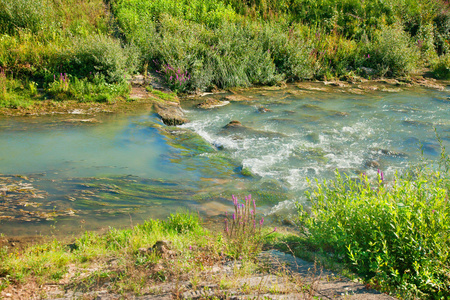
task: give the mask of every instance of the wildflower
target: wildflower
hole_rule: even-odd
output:
[[[192,250],[192,246],[190,244],[189,249],[190,250]]]
[[[276,232],[277,231],[277,227],[274,227],[273,233],[274,232]]]
[[[264,218],[262,217],[260,221],[260,226],[262,226],[264,222]]]
[[[236,216],[234,212],[232,216],[232,217],[234,221],[236,220]]]
[[[236,207],[237,205],[237,201],[238,201],[236,197],[234,196],[236,195],[232,195],[233,203]]]
[[[367,58],[370,59],[370,54],[369,55],[368,53]]]

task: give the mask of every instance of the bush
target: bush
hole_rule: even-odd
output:
[[[53,11],[52,11],[50,6],[42,0],[0,0],[0,34],[6,33],[9,34],[14,34],[21,29],[26,29],[34,33],[46,29],[47,25],[51,19]]]
[[[366,51],[369,56],[366,62],[364,62],[364,66],[367,67],[375,68],[381,76],[387,75],[390,76],[400,76],[409,74],[418,68],[419,60],[420,56],[418,47],[411,40],[410,36],[403,30],[402,26],[398,24],[395,24],[391,26],[383,26],[380,30],[375,33],[374,41],[371,43],[366,45]]]
[[[138,53],[134,47],[130,46],[122,47],[118,40],[102,35],[95,35],[84,38],[76,38],[68,49],[63,49],[58,55],[52,69],[68,73],[79,78],[87,77],[93,74],[101,74],[108,83],[115,83],[122,82],[126,79],[126,75],[132,73],[136,70]]]
[[[393,183],[386,182],[381,171],[375,184],[369,182],[368,178],[364,175],[357,179],[344,178],[337,174],[335,180],[318,184],[308,196],[312,205],[310,214],[306,214],[300,204],[299,208],[301,224],[307,229],[309,243],[325,251],[334,252],[334,257],[340,257],[352,267],[359,275],[363,276],[373,284],[386,290],[397,290],[406,298],[417,298],[442,299],[450,296],[450,287],[448,283],[450,279],[450,207],[448,200],[450,189],[450,173],[448,168],[443,168],[442,172],[423,169],[418,170],[405,177],[396,177]]]
[[[439,59],[432,65],[432,70],[435,77],[439,79],[450,79],[450,53],[437,58]]]

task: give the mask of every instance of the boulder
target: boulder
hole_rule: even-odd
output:
[[[183,124],[189,121],[185,118],[185,115],[181,107],[178,103],[169,103],[165,102],[167,103],[159,103],[155,104],[155,108],[156,112],[162,120],[165,125],[174,126]]]
[[[206,109],[210,109],[227,105],[231,102],[229,101],[223,101],[211,98],[207,98],[206,100],[197,105],[197,108]]]

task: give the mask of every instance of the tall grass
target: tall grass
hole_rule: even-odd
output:
[[[357,179],[343,177],[337,174],[334,180],[317,184],[309,195],[312,210],[308,215],[299,204],[300,222],[306,231],[309,245],[334,253],[334,257],[340,258],[350,266],[355,272],[364,277],[374,286],[395,293],[405,298],[442,299],[450,297],[450,287],[448,283],[450,279],[450,207],[449,203],[450,189],[450,171],[448,165],[450,159],[444,152],[440,171],[423,168],[414,169],[405,176],[396,176],[393,181],[386,182],[381,171],[373,183],[364,175]]]

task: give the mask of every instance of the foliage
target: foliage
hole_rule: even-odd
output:
[[[54,74],[54,81],[50,83],[47,89],[47,93],[56,100],[77,100],[81,102],[109,102],[117,100],[120,98],[126,98],[129,93],[130,86],[127,82],[113,83],[108,83],[103,75],[96,74],[87,78],[79,79],[76,77],[61,72],[58,78]]]
[[[29,81],[27,85],[18,80],[13,79],[6,75],[4,69],[0,68],[0,107],[9,108],[29,107],[33,103],[32,98],[37,95],[36,84],[35,82]]]
[[[432,66],[432,70],[435,76],[440,79],[450,79],[450,53],[440,57]]]
[[[109,83],[118,83],[125,80],[127,74],[134,73],[137,64],[136,60],[139,55],[134,47],[122,47],[118,40],[102,35],[92,35],[92,36],[74,39],[69,48],[57,54],[55,64],[52,69],[55,70],[59,67],[61,70],[65,70],[72,75],[80,78],[95,74],[100,74],[104,76],[105,80]]]
[[[318,184],[308,196],[311,203],[311,213],[307,214],[301,205],[298,205],[301,224],[305,227],[309,244],[326,251],[332,251],[335,257],[340,257],[351,266],[353,270],[379,287],[400,292],[403,297],[438,299],[450,297],[449,285],[450,227],[450,207],[448,203],[450,188],[450,175],[449,168],[442,167],[441,171],[435,171],[424,168],[420,168],[403,177],[396,176],[394,182],[385,181],[381,172],[374,184],[364,175],[357,179],[353,179],[336,174],[335,180]],[[444,156],[444,161],[448,162],[449,158]]]
[[[0,0],[0,33],[14,34],[17,29],[26,29],[35,33],[43,30],[50,21],[52,15],[49,7],[44,0]]]
[[[399,24],[395,24],[391,26],[383,26],[380,30],[375,33],[375,42],[370,45],[368,51],[370,55],[370,59],[368,62],[370,66],[377,66],[376,68],[384,74],[381,75],[399,76],[411,73],[418,67],[419,55],[418,47],[412,44],[411,39]]]
[[[174,231],[181,234],[189,233],[190,232],[199,234],[203,234],[203,229],[201,226],[201,220],[199,216],[188,212],[183,212],[185,213],[170,214],[167,221],[164,222],[164,227],[169,231]]]

